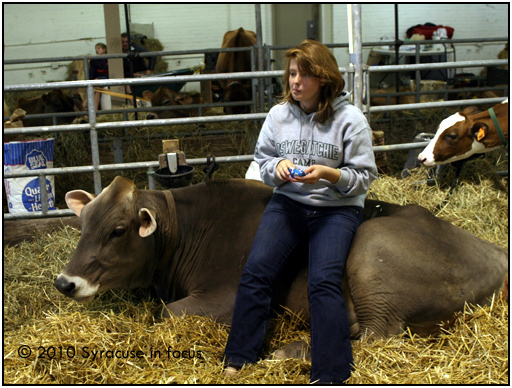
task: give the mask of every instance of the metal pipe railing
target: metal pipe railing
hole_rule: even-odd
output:
[[[508,60],[505,59],[501,60],[498,59],[494,60],[463,61],[457,62],[447,62],[423,64],[415,64],[393,65],[371,66],[366,66],[368,72],[389,72],[404,71],[427,70],[437,69],[454,68],[472,67],[489,66],[508,66]]]
[[[122,53],[117,54],[91,55],[73,56],[51,57],[4,60],[3,65],[10,65],[32,63],[57,62],[97,59],[122,58],[128,58],[128,54]],[[137,56],[144,57],[171,56],[188,55],[212,53],[231,52],[239,52],[250,51],[252,47],[238,47],[236,48],[215,48],[203,49],[185,50],[141,52]]]
[[[266,113],[209,117],[131,121],[125,121],[113,123],[97,123],[93,100],[95,86],[162,84],[177,82],[198,82],[210,80],[224,80],[250,78],[259,79],[283,76],[284,71],[265,71],[222,74],[213,74],[165,77],[147,77],[135,79],[68,81],[49,83],[14,85],[4,86],[4,92],[26,90],[41,90],[85,87],[87,91],[89,124],[82,124],[20,128],[4,130],[4,134],[25,134],[89,130],[91,135],[92,166],[82,166],[40,170],[36,174],[32,171],[4,174],[5,179],[24,176],[37,176],[40,182],[45,182],[46,176],[74,173],[94,173],[95,193],[101,192],[101,171],[109,171],[144,168],[150,171],[158,167],[158,162],[144,162],[101,165],[99,161],[98,142],[98,132],[103,129],[202,123],[229,121],[260,120],[266,118]],[[479,66],[509,65],[507,60],[491,60],[489,61],[469,61],[432,64],[400,65],[363,67],[364,81],[367,85],[366,90],[369,94],[369,73],[379,71],[392,72]],[[476,100],[461,100],[448,102],[399,105],[384,107],[370,107],[369,112],[431,108],[442,106],[454,106],[475,104]],[[58,214],[70,214],[70,211],[49,211],[46,200],[42,212],[23,215],[4,214],[4,219],[17,218],[29,218],[51,216]],[[410,143],[406,144],[373,147],[375,152],[421,148],[429,143]],[[216,158],[218,163],[252,160],[252,155]],[[504,98],[480,99],[482,103],[500,103]],[[187,161],[190,164],[206,164],[206,159],[192,159]],[[469,43],[473,40],[460,42],[443,40],[439,42],[433,41],[432,44],[452,43]],[[43,58],[32,60],[36,62],[56,62],[55,58]],[[340,71],[349,73],[352,77],[355,72],[353,68],[341,67]],[[212,49],[211,52],[234,51],[249,50],[245,49]],[[141,56],[153,56],[162,55],[162,53],[141,53]],[[4,61],[4,64],[23,63],[24,59],[15,61]],[[190,53],[193,49],[185,52],[168,52],[176,55]],[[346,47],[346,44],[333,44],[328,47]],[[99,58],[104,56],[85,56],[84,60],[91,58]],[[64,57],[64,60],[76,60],[78,57]],[[386,45],[386,42],[379,42],[371,45]],[[126,55],[113,54],[112,57],[125,57]],[[501,41],[504,39],[491,39],[487,41]],[[206,50],[195,50],[203,54]],[[423,44],[420,42],[412,44]]]
[[[369,86],[370,80],[370,73],[377,72],[391,72],[438,69],[489,66],[499,66],[508,65],[508,60],[481,60],[478,61],[444,62],[440,63],[397,65],[375,66],[364,66],[365,75],[364,79],[367,86],[366,93],[366,103],[364,106],[363,111],[370,120],[368,113],[387,112],[392,111],[403,110],[426,109],[431,108],[448,107],[464,105],[475,105],[489,103],[498,103],[504,100],[504,98],[480,99],[463,100],[436,102],[405,104],[401,104],[384,106],[370,107],[370,90]],[[416,91],[415,95],[424,94],[420,92]],[[430,93],[441,93],[437,90]],[[400,95],[398,92],[391,95]]]
[[[369,107],[369,113],[386,112],[400,110],[428,109],[432,108],[450,107],[454,107],[470,105],[491,104],[497,104],[505,100],[507,97],[498,97],[496,98],[470,99],[468,100],[460,100],[437,102],[416,103],[391,105],[387,106],[383,106]]]
[[[65,62],[79,60],[119,58],[127,58],[128,54],[121,53],[117,54],[91,55],[36,58],[14,59],[4,59],[3,64],[10,65],[31,63],[58,62]],[[145,58],[161,56],[198,55],[209,53],[232,52],[241,52],[251,50],[251,47],[241,47],[237,48],[210,48],[185,50],[163,51],[142,52],[137,55]],[[499,37],[497,38],[452,39],[420,41],[412,41],[402,42],[403,45],[448,44],[492,43],[503,42],[508,42],[509,37]],[[395,45],[396,41],[361,42],[363,47],[381,46],[386,46]],[[293,47],[289,45],[278,46],[276,45],[268,45],[269,50],[284,50]],[[334,43],[325,45],[330,48],[344,48],[348,47],[348,43]]]
[[[153,170],[159,168],[159,161],[126,163],[104,165],[98,166],[97,170],[101,172],[140,169],[144,169]],[[83,166],[79,167],[54,168],[39,170],[37,175],[40,180],[53,175],[62,175],[72,173],[90,173],[97,169],[93,166]],[[45,210],[47,211],[15,214],[4,214],[4,220],[17,219],[37,218],[59,216],[65,216],[75,214],[70,210]],[[426,146],[430,142],[417,142],[395,145],[373,146],[373,152],[386,152],[398,150],[408,150],[422,148]],[[215,161],[220,164],[225,163],[249,162],[254,160],[254,154],[244,155],[216,157]],[[14,173],[6,173],[4,177],[5,179],[9,178],[34,176],[33,171],[21,171]],[[187,164],[192,165],[198,165],[207,164],[207,158],[195,158],[193,159],[187,159]]]

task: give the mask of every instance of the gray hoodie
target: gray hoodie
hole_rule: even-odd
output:
[[[260,166],[262,182],[275,188],[273,192],[285,195],[299,202],[315,206],[357,206],[364,207],[364,200],[371,182],[377,178],[377,170],[372,145],[372,136],[370,127],[363,113],[348,102],[349,93],[344,92],[334,100],[334,115],[323,124],[319,124],[315,119],[316,113],[307,114],[300,109],[298,105],[291,103],[281,103],[271,108],[261,130],[255,150],[255,160]],[[284,182],[276,176],[276,167],[279,162],[285,159],[292,161],[298,169],[306,169],[309,165],[317,164],[341,169],[341,179],[335,185],[321,178],[316,184],[309,184],[293,182]]]

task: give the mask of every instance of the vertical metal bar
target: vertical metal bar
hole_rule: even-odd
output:
[[[96,122],[96,113],[94,101],[94,90],[93,85],[88,85],[87,88],[88,110],[90,130],[91,146],[92,162],[94,170],[93,175],[95,192],[96,196],[100,194],[102,189],[101,180],[101,176],[99,171],[99,167],[100,163],[99,156],[98,139],[97,132],[95,128]]]
[[[43,171],[41,173],[38,177],[39,184],[40,188],[40,196],[41,210],[44,215],[48,214],[48,194],[46,184],[46,177]]]
[[[152,173],[153,172],[156,170],[150,166],[148,169],[148,189],[151,190],[155,190],[156,188],[155,179]]]
[[[363,74],[364,74],[364,82],[366,86],[364,89],[366,93],[364,104],[364,109],[363,113],[365,113],[368,122],[370,125],[370,118],[371,115],[369,111],[369,107],[371,106],[370,99],[371,90],[370,89],[370,73],[367,68],[366,68]]]
[[[251,78],[252,91],[253,111],[254,113],[258,112],[257,101],[257,85],[258,87],[257,79]],[[253,46],[250,51],[251,55],[251,71],[256,71],[256,48],[257,47]]]
[[[89,69],[88,62],[87,58],[84,58],[83,61],[84,72],[84,76],[85,80],[89,80],[90,79],[89,74]]]
[[[258,53],[258,71],[264,71],[264,66],[263,64],[264,60],[263,56],[262,33],[261,7],[260,4],[255,4],[256,24],[257,45]],[[265,79],[259,77],[258,81],[259,89],[258,87],[259,99],[259,112],[265,112],[265,98],[264,94],[265,86]]]
[[[352,4],[353,28],[353,42],[354,40],[353,48],[354,52],[352,55],[352,62],[354,65],[355,74],[354,72],[354,105],[362,110],[362,93],[363,89],[362,78],[362,39],[361,16],[361,4]]]
[[[265,78],[266,84],[268,110],[269,108],[269,111],[272,106],[273,102],[273,96],[274,92],[273,87],[272,78]],[[266,44],[265,47],[265,58],[267,58],[265,69],[266,70],[272,70],[270,67],[270,57],[271,59],[270,49]]]
[[[415,78],[416,86],[415,91],[416,93],[415,98],[415,102],[418,103],[420,102],[420,95],[419,95],[421,79],[421,72],[422,71],[418,70],[415,73]],[[420,63],[420,54],[419,56],[420,47],[417,43],[415,49],[415,63],[418,64]]]
[[[123,163],[123,156],[122,145],[123,143],[121,138],[117,137],[113,140],[114,164],[115,162],[116,164]]]
[[[401,43],[401,41],[399,44],[399,40],[398,13],[398,4],[394,4],[395,22],[395,64],[398,65],[399,63],[399,50]],[[396,71],[395,76],[395,89],[398,94],[400,87],[400,73]]]
[[[354,87],[353,89],[354,83],[354,73],[352,72],[347,72],[348,76],[347,77],[347,84],[345,87],[348,92],[352,94],[353,94]]]
[[[132,78],[134,77],[133,68],[133,64],[131,46],[131,41],[130,26],[129,15],[128,4],[124,4],[125,17],[126,29],[128,37],[128,53],[129,57],[128,57],[130,69],[130,77]],[[134,108],[137,108],[137,102],[135,94],[133,92],[133,99],[132,101]],[[136,110],[134,113],[134,119],[138,121],[138,115]]]
[[[96,113],[95,109],[94,88],[92,85],[87,85],[86,90],[87,106],[89,119],[89,123],[96,122]]]

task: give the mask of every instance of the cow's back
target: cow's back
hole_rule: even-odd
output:
[[[250,51],[245,51],[243,52],[223,52],[219,54],[216,67],[216,71],[219,73],[251,71],[251,67],[250,60],[251,56]],[[256,34],[252,31],[247,31],[240,27],[238,30],[226,32],[223,38],[222,48],[226,48],[249,47],[254,45],[257,43]]]
[[[452,319],[454,312],[463,310],[465,302],[483,304],[493,293],[501,288],[507,274],[507,251],[477,237],[468,232],[432,215],[425,208],[415,205],[394,208],[387,216],[374,218],[362,224],[355,237],[347,264],[347,274],[358,320],[360,335],[373,334],[383,337],[399,333],[407,326],[420,335],[435,334],[439,329],[438,323]]]

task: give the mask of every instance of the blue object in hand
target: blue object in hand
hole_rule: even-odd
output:
[[[289,168],[291,178],[294,179],[296,177],[302,177],[306,175],[305,171],[297,169]]]

